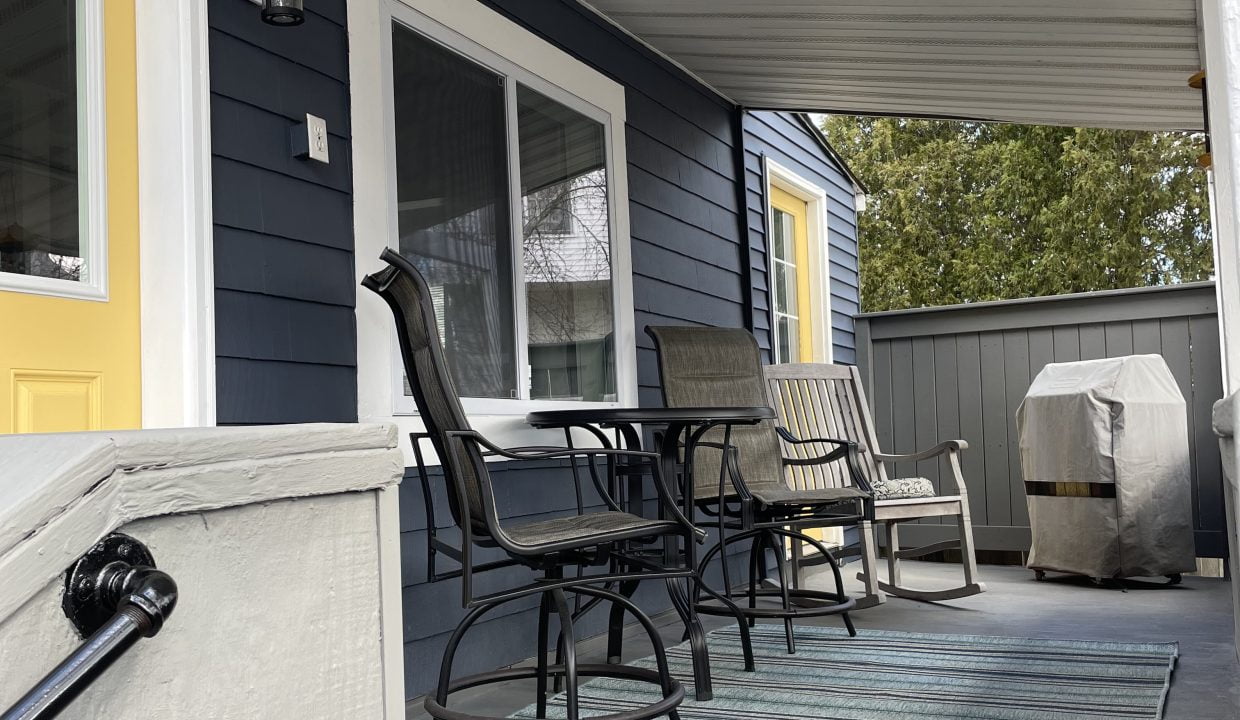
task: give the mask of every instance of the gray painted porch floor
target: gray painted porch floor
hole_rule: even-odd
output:
[[[905,631],[1121,641],[1179,641],[1181,655],[1173,676],[1165,717],[1169,720],[1228,720],[1240,717],[1240,671],[1234,653],[1229,585],[1226,580],[1186,576],[1182,587],[1170,588],[1156,584],[1130,583],[1128,592],[1095,587],[1080,579],[1050,577],[1044,582],[1034,582],[1031,571],[1011,566],[982,566],[981,575],[989,590],[983,595],[934,605],[892,598],[886,604],[852,614],[857,627]],[[485,688],[463,695],[456,707],[469,712],[504,716],[532,702],[533,684],[514,684],[505,687]],[[959,566],[905,561],[903,572],[906,584],[918,587],[945,587],[958,580]],[[667,644],[678,642],[682,628],[673,614],[657,617]],[[598,638],[579,643],[579,658],[600,662],[606,647]],[[626,659],[648,654],[648,645],[634,637],[626,646]],[[420,698],[408,703],[407,719],[426,719]],[[703,617],[708,630],[725,624],[721,619]],[[820,578],[815,572],[805,584],[816,587]],[[839,620],[824,617],[811,623],[834,624]],[[852,580],[849,591],[858,594],[860,585]],[[848,566],[853,576],[858,564]]]

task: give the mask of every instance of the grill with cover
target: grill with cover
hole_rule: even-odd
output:
[[[1189,447],[1185,400],[1161,355],[1135,355],[1126,357],[1049,364],[1037,375],[1017,412],[1022,467],[1033,539],[1027,566],[1041,573],[1048,570],[1105,578],[1167,575],[1173,579],[1196,568],[1191,509]]]

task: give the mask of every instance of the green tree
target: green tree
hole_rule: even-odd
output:
[[[1187,282],[1209,278],[1212,268],[1206,176],[1195,160],[1204,149],[1201,135],[907,119],[830,116],[823,119],[823,131],[868,188],[867,209],[859,216],[862,310],[873,311]]]

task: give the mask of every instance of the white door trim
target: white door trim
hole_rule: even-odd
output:
[[[825,189],[791,170],[765,154],[763,158],[767,181],[766,196],[768,206],[765,210],[767,239],[766,248],[768,271],[768,286],[773,283],[774,271],[771,248],[773,230],[769,210],[770,186],[775,186],[807,203],[807,237],[810,268],[810,295],[814,320],[813,335],[814,341],[813,354],[815,362],[832,363],[833,357],[832,318],[830,280],[827,194]],[[772,299],[770,306],[772,343],[775,331],[774,303]]]
[[[211,426],[216,422],[215,342],[211,168],[209,63],[207,3],[196,0],[136,0],[136,52],[138,131],[142,397],[143,427]]]

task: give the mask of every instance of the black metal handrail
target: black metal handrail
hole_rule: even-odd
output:
[[[156,635],[175,607],[177,600],[177,585],[169,575],[155,568],[153,558],[140,542],[122,534],[114,534],[99,543],[67,572],[63,608],[66,614],[86,639],[80,646],[2,715],[0,720],[46,720],[55,717],[98,677],[141,638]]]

